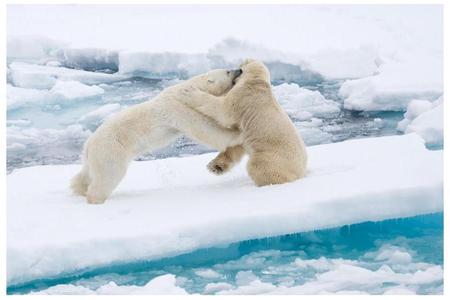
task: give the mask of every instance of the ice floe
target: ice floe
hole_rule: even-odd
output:
[[[69,80],[71,81],[57,80],[53,86],[50,90],[50,94],[51,93],[57,97],[60,97],[64,99],[70,100],[83,98],[87,98],[100,95],[104,93],[103,89],[95,85],[91,86],[75,81]]]
[[[348,80],[342,84],[339,92],[344,101],[344,107],[348,109],[367,111],[405,111],[410,101],[417,98],[428,100],[433,100],[442,94],[443,89],[442,60],[440,59],[427,57],[422,59],[410,60],[398,62],[396,61],[389,61],[382,64],[378,69],[376,74],[372,76],[353,80]]]
[[[274,95],[289,115],[297,119],[303,120],[307,120],[313,117],[330,117],[334,116],[340,112],[340,104],[332,100],[325,99],[319,91],[314,91],[301,87],[293,82],[292,84],[284,83],[273,87],[273,91]]]
[[[58,295],[93,295],[97,294],[104,295],[128,295],[132,294],[151,295],[173,295],[188,294],[185,290],[175,285],[176,279],[174,275],[166,274],[155,278],[143,286],[128,285],[120,286],[113,282],[106,284],[95,290],[80,286],[70,285],[58,285],[40,292],[30,293],[34,295],[45,294],[49,295],[53,294]]]
[[[372,220],[374,221],[442,211],[442,151],[427,150],[421,138],[414,133],[409,135],[362,139],[308,148],[309,164],[307,177],[294,183],[260,188],[255,187],[245,171],[244,162],[229,174],[219,177],[209,174],[204,167],[215,154],[132,163],[124,180],[106,204],[97,206],[87,205],[84,198],[72,195],[68,187],[69,180],[79,169],[79,165],[43,166],[17,169],[7,176],[7,214],[8,253],[7,270],[9,285],[40,278],[45,278],[90,268],[139,260],[149,260],[188,252],[201,248],[244,240],[334,227]],[[372,275],[380,278],[389,273],[384,269]]]
[[[115,74],[111,74],[96,72],[91,72],[82,70],[78,70],[60,67],[46,66],[21,62],[12,62],[9,66],[12,84],[17,87],[27,88],[48,89],[52,88],[58,79],[65,80],[71,80],[78,81],[82,83],[90,85],[118,81],[125,78],[125,77]]]
[[[397,130],[407,133],[415,132],[421,136],[425,140],[428,145],[435,146],[443,146],[443,105],[443,96],[440,97],[433,102],[422,100],[415,100],[410,102],[404,115],[404,119],[398,123]]]

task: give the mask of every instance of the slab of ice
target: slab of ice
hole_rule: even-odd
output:
[[[60,97],[67,100],[72,100],[76,99],[92,97],[100,95],[104,93],[104,91],[101,87],[95,86],[91,86],[81,83],[77,81],[69,80],[68,81],[64,80],[57,80],[52,88],[51,87],[50,93],[57,97]]]
[[[94,48],[66,48],[62,53],[59,58],[64,66],[71,68],[80,69],[91,71],[100,70],[107,70],[118,71],[118,51],[106,49]]]
[[[406,129],[411,122],[413,120],[426,111],[430,110],[433,106],[431,101],[426,100],[414,99],[408,104],[407,109],[404,115],[404,119],[399,122],[398,121],[397,129],[400,131],[405,132]]]
[[[119,73],[130,75],[163,75],[172,74],[181,77],[185,77],[203,73],[211,69],[210,63],[206,56],[201,54],[196,55],[194,54],[170,53],[159,53],[128,51],[123,51],[119,53]]]
[[[344,107],[348,109],[367,111],[405,111],[409,102],[413,99],[418,99],[431,100],[436,98],[441,95],[443,90],[442,67],[442,60],[431,58],[420,60],[419,58],[416,60],[397,62],[390,61],[381,65],[376,75],[364,78],[352,80],[347,80],[341,87],[339,93],[344,99]]]
[[[78,81],[82,83],[91,85],[96,84],[112,82],[124,79],[126,77],[116,74],[111,74],[96,72],[92,72],[81,70],[70,69],[61,67],[56,67],[39,65],[20,62],[14,62],[9,65],[11,80],[14,86],[26,88],[51,89],[55,83],[57,79]]]
[[[290,84],[285,83],[273,87],[273,91],[274,95],[289,115],[300,120],[307,120],[313,117],[330,117],[334,116],[340,112],[340,104],[332,100],[325,99],[319,91],[314,91],[304,88],[302,88],[298,85],[294,83]]]
[[[53,86],[50,90],[30,88],[22,88],[7,84],[7,109],[10,110],[16,109],[28,106],[37,106],[47,104],[64,104],[69,100],[79,100],[103,95],[104,91],[100,86],[90,86],[74,80],[55,80]]]
[[[35,103],[41,103],[50,97],[50,93],[46,90],[34,89],[30,89],[17,87],[7,84],[7,110],[14,109]]]
[[[429,145],[443,146],[443,99],[442,95],[439,99],[433,102],[416,100],[411,102],[408,106],[404,119],[398,123],[397,129],[406,133],[414,132],[420,135],[425,141]]]
[[[80,124],[75,124],[63,129],[54,129],[50,128],[46,129],[32,128],[34,127],[27,128],[23,128],[16,125],[10,126],[7,127],[7,150],[24,150],[19,152],[14,152],[13,156],[19,158],[26,158],[26,156],[34,154],[32,150],[44,150],[40,146],[48,144],[58,145],[69,144],[75,145],[75,141],[85,140],[89,136],[90,132],[89,130],[85,130]],[[48,152],[48,148],[44,151]]]
[[[27,35],[23,36],[8,36],[7,41],[7,58],[10,60],[20,59],[31,60],[35,60],[45,59],[49,57],[55,56],[60,50],[67,46],[67,44],[63,42],[48,38],[40,36],[31,36]]]
[[[411,216],[442,211],[442,151],[427,151],[421,138],[415,134],[408,135],[352,140],[340,143],[308,147],[309,163],[307,178],[289,184],[257,188],[249,178],[242,163],[229,174],[219,177],[209,174],[204,167],[215,154],[132,163],[125,178],[113,195],[104,205],[87,205],[84,198],[72,195],[68,187],[70,179],[80,169],[78,165],[32,167],[14,170],[7,178],[7,238],[7,279],[9,285],[99,266],[171,256],[203,248],[244,240],[340,226],[346,224]]]

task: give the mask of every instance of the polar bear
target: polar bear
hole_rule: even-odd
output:
[[[248,173],[258,187],[273,184],[280,184],[293,181],[305,176],[307,168],[307,152],[303,141],[292,122],[274,97],[271,88],[269,71],[263,63],[255,60],[246,60],[241,66],[243,73],[238,79],[234,87],[225,96],[219,97],[207,94],[196,88],[190,89],[190,96],[184,99],[193,99],[186,104],[217,121],[220,125],[226,127],[237,126],[241,132],[243,141],[242,145],[230,145],[226,151],[220,153],[207,167],[214,173],[221,174],[236,164],[246,152],[249,156],[247,167]]]
[[[166,89],[152,100],[128,108],[118,113],[107,120],[89,137],[84,146],[82,170],[72,179],[71,188],[77,194],[86,196],[88,203],[101,204],[106,200],[125,175],[129,164],[137,155],[165,146],[181,135],[185,134],[201,143],[208,145],[220,151],[224,151],[227,146],[237,144],[239,139],[239,132],[236,128],[228,127],[221,127],[218,123],[187,106],[179,100],[183,99],[190,103],[183,92],[187,87],[193,87],[202,91],[207,95],[221,96],[228,92],[233,86],[236,78],[243,72],[239,70],[230,70],[218,69],[192,78],[186,81]]]

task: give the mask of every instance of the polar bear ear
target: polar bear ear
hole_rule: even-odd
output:
[[[213,83],[216,81],[214,79],[210,78],[208,78],[207,81],[209,83]]]

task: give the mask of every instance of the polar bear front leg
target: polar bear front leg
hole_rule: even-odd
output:
[[[183,92],[183,96],[177,101],[179,101],[193,109],[216,121],[221,126],[230,128],[236,123],[227,112],[225,104],[225,98],[212,95],[202,91],[196,88],[186,88]]]
[[[228,147],[225,151],[218,154],[207,166],[209,171],[216,175],[221,175],[229,170],[235,165],[239,162],[245,153],[245,151],[242,145],[237,145],[232,147]]]

